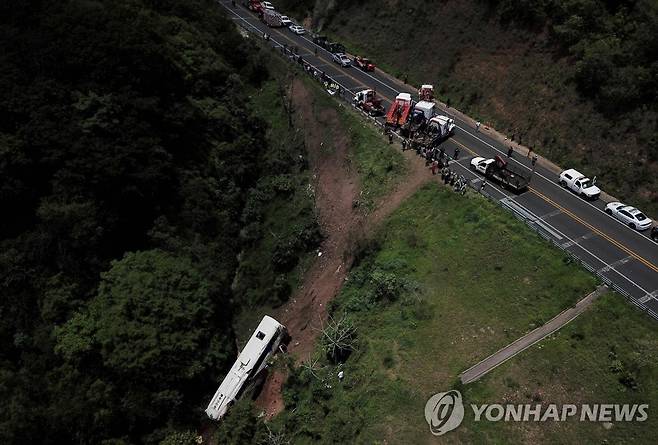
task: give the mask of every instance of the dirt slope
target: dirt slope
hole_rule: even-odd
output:
[[[409,151],[404,154],[411,161],[409,173],[389,195],[385,196],[372,214],[366,214],[352,204],[359,199],[360,192],[358,175],[355,168],[349,161],[350,141],[335,109],[329,108],[319,111],[315,109],[312,92],[301,80],[295,80],[292,89],[296,125],[305,131],[304,135],[311,168],[314,174],[316,203],[321,225],[327,237],[318,251],[321,252],[307,272],[303,283],[282,310],[278,318],[288,327],[292,340],[288,350],[298,363],[308,358],[313,350],[320,326],[327,315],[326,304],[338,294],[352,263],[351,252],[355,242],[368,234],[409,196],[432,177],[428,169]],[[280,390],[286,376],[275,372],[267,380],[256,404],[266,412],[267,418],[275,415],[284,408]]]

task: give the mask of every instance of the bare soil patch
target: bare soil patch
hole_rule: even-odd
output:
[[[408,197],[426,182],[432,179],[432,174],[409,150],[404,156],[411,160],[409,173],[388,196],[384,197],[374,211],[368,215],[355,206],[360,194],[359,180],[356,169],[350,162],[350,140],[336,110],[329,108],[316,111],[312,92],[301,80],[294,80],[292,94],[296,125],[304,130],[304,136],[314,180],[316,210],[326,237],[318,252],[318,256],[305,275],[304,281],[278,315],[282,323],[286,325],[292,338],[288,350],[299,364],[309,358],[313,350],[319,328],[327,315],[327,304],[338,294],[352,263],[352,248],[355,242],[367,235]],[[285,409],[280,391],[286,375],[276,370],[269,376],[257,401],[257,405],[270,418]]]

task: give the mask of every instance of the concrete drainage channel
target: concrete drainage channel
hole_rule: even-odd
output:
[[[586,261],[570,251],[568,247],[577,246],[585,250],[582,246],[544,221],[532,212],[514,200],[514,196],[509,196],[494,187],[493,188],[505,196],[501,199],[492,196],[484,187],[478,186],[479,180],[466,181],[468,186],[485,197],[501,206],[536,232],[543,238],[549,241],[565,253],[572,259],[597,276],[601,282],[622,295],[637,308],[645,312],[654,319],[658,321],[658,313],[645,305],[653,297],[650,293],[639,299],[632,297],[630,293],[604,275],[602,269],[597,269]],[[283,58],[320,83],[331,96],[338,98],[345,102],[371,122],[385,132],[385,123],[368,114],[353,104],[354,93],[339,82],[324,74],[324,71],[305,60],[298,52],[297,48],[292,48],[277,41],[270,37],[268,41],[270,46],[275,50],[280,53]],[[260,35],[260,30],[245,20],[235,20],[236,24],[245,31],[251,34]],[[446,154],[448,165],[454,165],[454,160]],[[389,132],[395,137],[402,141],[402,136],[395,132]],[[463,168],[467,168],[460,164],[456,164]]]
[[[565,310],[544,324],[518,339],[461,373],[460,378],[463,384],[472,383],[508,360],[554,333],[577,317],[583,312],[600,296],[608,291],[608,287],[604,285],[600,285],[597,289],[582,299],[573,307]]]

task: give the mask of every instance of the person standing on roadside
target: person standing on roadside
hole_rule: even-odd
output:
[[[514,151],[512,146],[510,146],[507,154],[507,157],[510,158],[512,157]]]
[[[459,159],[459,155],[460,151],[459,147],[456,147],[454,153],[454,159],[457,160]]]
[[[476,131],[479,132],[481,123],[479,122],[481,121],[477,121],[476,124]]]

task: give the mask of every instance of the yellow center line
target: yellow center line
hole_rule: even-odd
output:
[[[528,187],[530,191],[545,201],[549,203],[592,231],[620,249],[655,272],[658,272],[658,267],[632,250],[593,226],[582,219],[569,210],[565,208],[543,194],[532,187]]]
[[[454,137],[449,140],[463,148],[467,151],[473,155],[477,156],[481,156],[479,154],[468,147],[462,143],[458,142]]]
[[[571,211],[565,208],[532,187],[529,187],[529,190],[540,198],[561,211],[590,230],[603,238],[655,272],[658,272],[658,267],[651,262],[613,238],[593,226],[576,215]],[[480,155],[465,145],[457,141],[453,137],[452,141],[472,154],[477,156]]]
[[[284,34],[281,30],[274,28],[270,29],[284,39],[296,46],[300,46],[299,43],[292,39],[291,40],[291,36]],[[348,69],[341,70],[341,74],[346,76],[357,82],[357,86],[364,85],[364,81],[357,78],[350,74]],[[317,58],[324,62],[329,64],[333,64],[334,62],[332,58],[328,58],[322,53],[318,52]],[[378,95],[392,102],[394,99],[393,97],[380,92],[380,91],[373,87],[367,87],[376,91]],[[351,67],[357,69],[359,68]]]
[[[632,250],[588,223],[569,210],[565,208],[532,187],[528,187],[530,191],[548,203],[552,205],[573,219],[586,227],[609,242],[617,247],[655,272],[658,272],[658,267]],[[473,155],[479,156],[479,154],[462,143],[453,138],[450,140]],[[284,34],[278,29],[271,29],[276,33],[289,42],[297,45],[297,43],[288,36]],[[346,70],[342,70],[342,73],[353,80],[360,86],[363,82],[352,75]],[[333,60],[325,58],[324,55],[318,55],[317,57],[324,62],[333,63]],[[377,94],[391,101],[395,99],[378,91]]]

